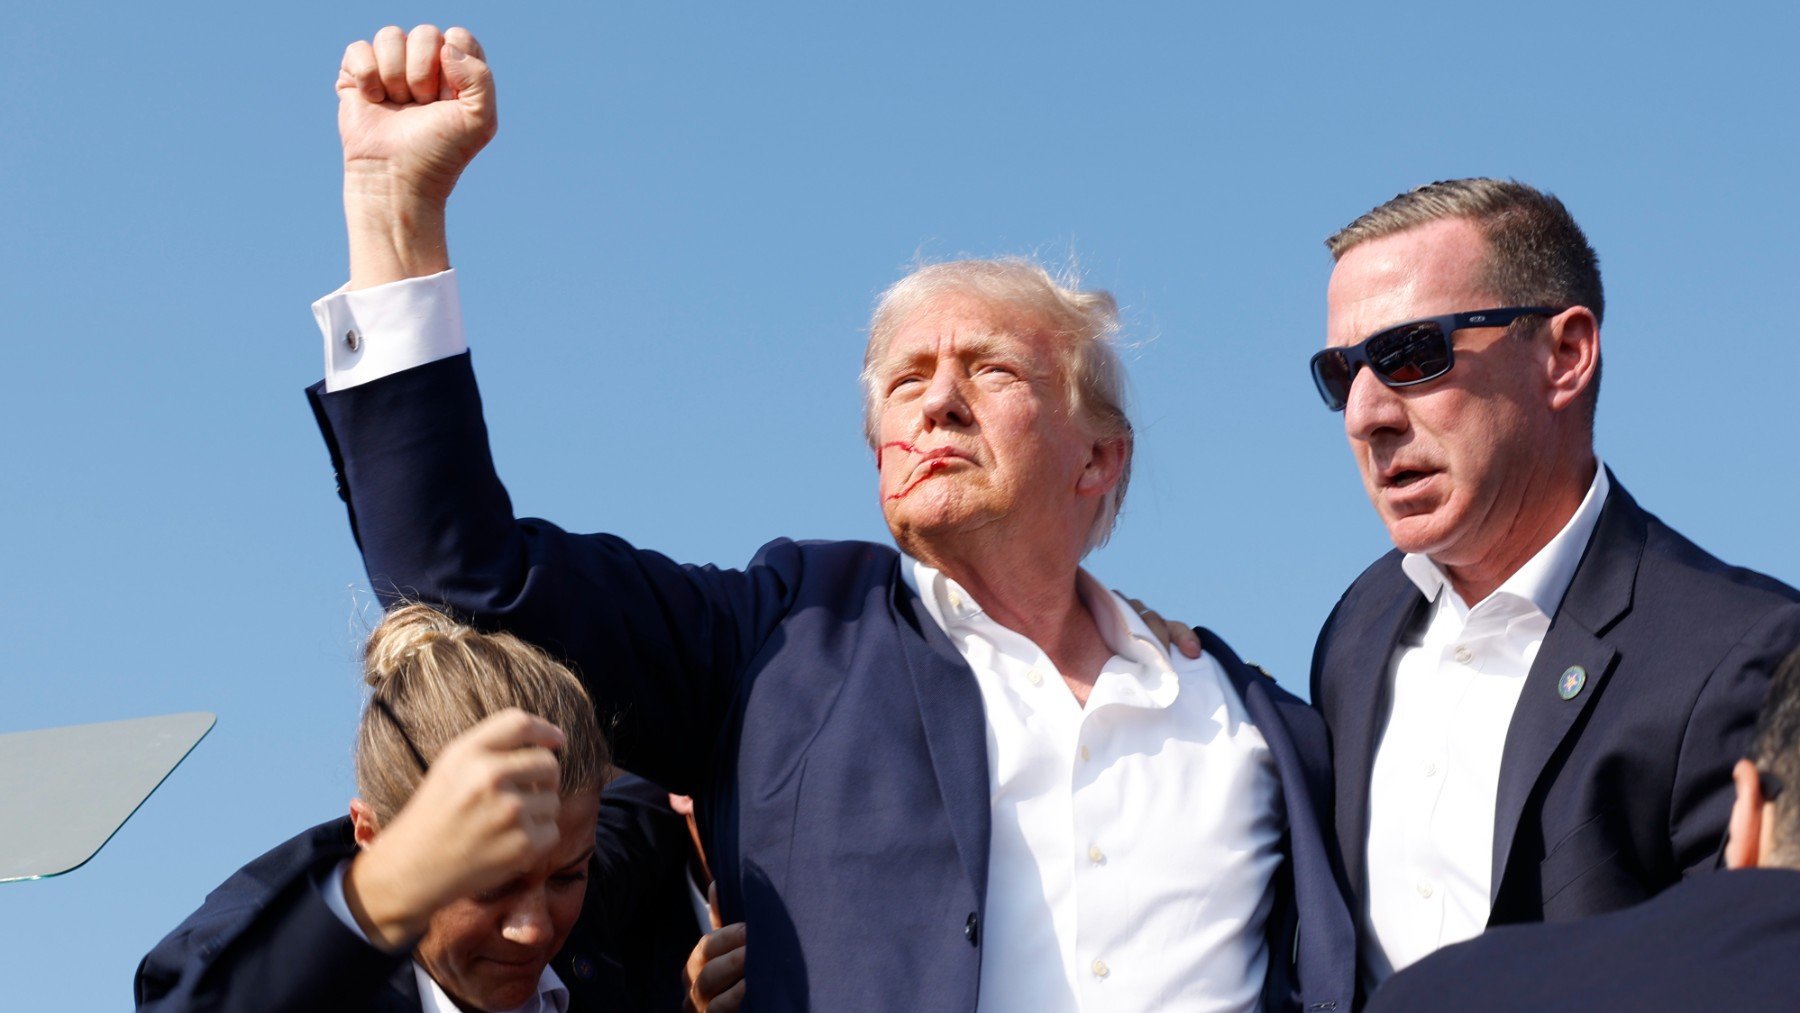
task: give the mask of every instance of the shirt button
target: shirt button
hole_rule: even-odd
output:
[[[1097,845],[1090,845],[1088,852],[1088,856],[1091,862],[1097,865],[1103,863],[1106,856]]]
[[[1473,659],[1473,652],[1465,645],[1459,645],[1455,650],[1454,655],[1456,662],[1467,665]]]
[[[1423,899],[1430,899],[1434,894],[1434,889],[1431,883],[1427,881],[1421,880],[1416,884],[1416,890],[1419,896]]]
[[[955,590],[948,591],[948,599],[949,603],[953,609],[961,609],[963,604],[962,596]]]
[[[1095,959],[1091,965],[1094,976],[1098,978],[1104,978],[1109,975],[1110,969],[1104,960],[1099,959]]]
[[[356,330],[352,329],[346,331],[344,337],[344,342],[349,351],[355,352],[361,347],[361,335]]]
[[[1027,678],[1031,685],[1036,686],[1042,685],[1043,677],[1037,669],[1033,669],[1028,672]]]
[[[1079,749],[1079,755],[1082,760],[1086,761],[1091,759],[1091,752],[1088,746],[1082,745]]]
[[[1438,771],[1438,765],[1433,761],[1427,761],[1423,764],[1422,773],[1427,778],[1435,776]]]

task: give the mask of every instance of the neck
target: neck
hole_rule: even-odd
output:
[[[1080,553],[1071,543],[1061,551],[1044,551],[1044,545],[1022,539],[995,538],[950,546],[935,544],[902,545],[908,553],[945,574],[970,593],[990,619],[1027,638],[1044,651],[1082,704],[1112,651],[1102,639],[1097,624],[1080,597],[1078,587]]]
[[[1565,465],[1548,471],[1521,487],[1513,501],[1494,504],[1494,510],[1508,511],[1513,520],[1502,532],[1499,540],[1477,558],[1459,563],[1439,562],[1455,592],[1471,607],[1490,595],[1537,554],[1571,521],[1593,481],[1598,464],[1590,446],[1584,446],[1579,454],[1568,454]]]

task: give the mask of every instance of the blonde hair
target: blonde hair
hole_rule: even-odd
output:
[[[866,436],[873,447],[877,441],[876,412],[880,397],[879,364],[893,338],[911,317],[946,295],[965,295],[1042,321],[1054,343],[1072,412],[1099,439],[1122,439],[1125,451],[1119,480],[1107,495],[1086,540],[1084,552],[1101,547],[1111,536],[1129,481],[1134,443],[1133,431],[1125,407],[1125,370],[1114,345],[1121,328],[1115,297],[1103,290],[1081,290],[1077,277],[1058,279],[1037,263],[1019,256],[993,259],[967,259],[923,266],[895,283],[879,297],[871,323],[862,376]]]
[[[567,795],[600,788],[608,777],[610,756],[587,691],[568,668],[509,633],[483,633],[425,605],[407,604],[392,610],[370,636],[364,651],[364,678],[372,690],[360,724],[355,756],[359,794],[383,824],[392,819],[415,791],[430,764],[450,741],[493,713],[514,706],[551,722],[562,730],[567,740],[558,757],[561,770],[560,794]]]

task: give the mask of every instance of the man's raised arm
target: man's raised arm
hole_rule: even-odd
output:
[[[439,273],[449,267],[445,224],[445,205],[462,171],[495,134],[498,125],[493,80],[479,44],[468,30],[454,27],[442,34],[435,26],[421,25],[406,34],[393,25],[380,30],[371,41],[356,41],[346,48],[336,86],[345,171],[344,195],[352,290]]]

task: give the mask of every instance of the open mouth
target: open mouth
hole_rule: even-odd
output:
[[[1427,471],[1410,469],[1400,471],[1390,476],[1388,480],[1388,485],[1399,488],[1406,488],[1428,477],[1432,473]]]

